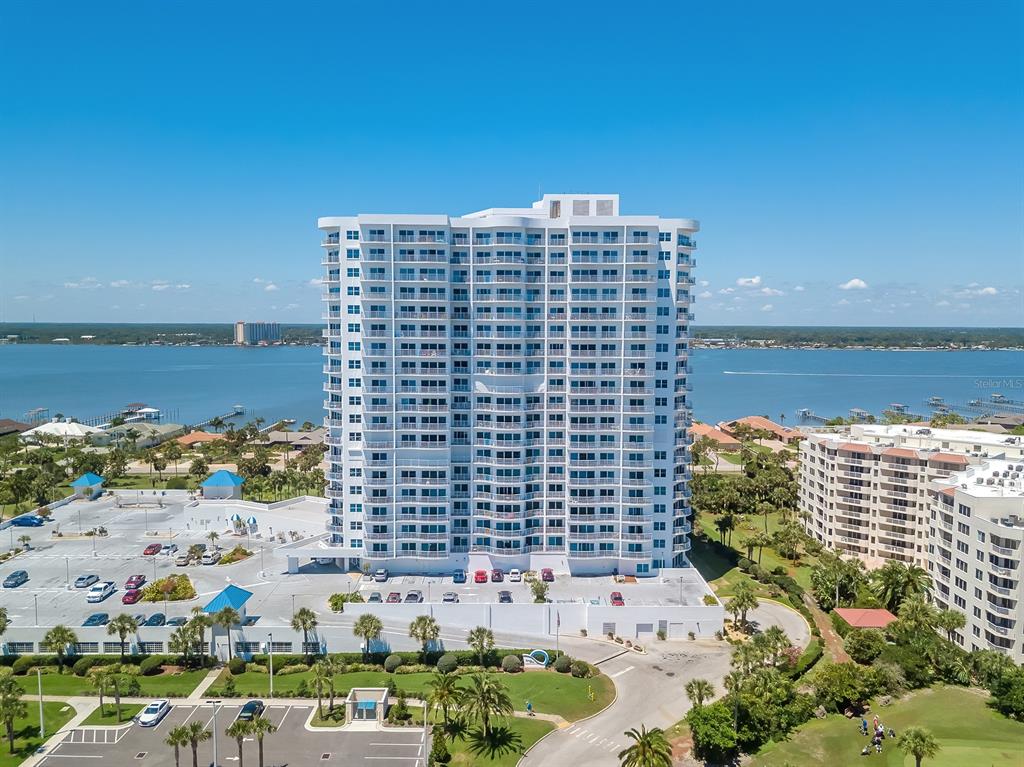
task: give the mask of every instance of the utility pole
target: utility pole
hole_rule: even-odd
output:
[[[219,767],[218,738],[217,716],[218,708],[221,702],[220,700],[209,700],[206,702],[212,704],[213,708],[213,715],[212,719],[213,729],[213,747],[214,753],[212,767]]]
[[[41,673],[41,669],[37,667],[38,696],[39,700],[39,736],[41,741],[45,741],[44,711]]]
[[[269,697],[273,697],[274,674],[273,663],[273,644],[272,633],[268,633],[268,645],[269,667]]]

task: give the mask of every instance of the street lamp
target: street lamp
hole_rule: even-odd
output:
[[[65,556],[66,568],[66,586],[67,590],[71,590],[70,578],[69,561],[69,557]]]
[[[274,681],[273,660],[273,644],[272,633],[268,633],[268,645],[269,667],[269,697],[273,698],[273,685]]]
[[[218,700],[207,700],[206,702],[213,705],[213,715],[212,719],[213,729],[213,747],[214,753],[213,758],[212,767],[219,767],[218,740],[217,716],[218,708],[222,701]]]
[[[35,622],[35,626],[37,627],[39,626],[38,607],[38,595],[33,595],[34,602]]]
[[[41,669],[37,667],[38,696],[39,700],[39,737],[41,741],[45,741],[44,713],[42,684],[41,673]]]

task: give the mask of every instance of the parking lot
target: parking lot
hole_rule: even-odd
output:
[[[264,739],[265,766],[270,767],[310,767],[314,765],[340,765],[371,764],[383,760],[398,767],[415,767],[426,764],[422,729],[406,729],[363,731],[324,731],[305,727],[315,705],[269,705],[263,713],[278,729]],[[63,767],[78,760],[91,765],[121,765],[136,764],[148,767],[174,767],[174,750],[163,742],[173,727],[199,720],[209,729],[213,729],[214,705],[175,705],[157,726],[146,728],[133,724],[118,730],[81,728],[73,731],[38,764],[50,767]],[[242,704],[217,706],[218,764],[238,764],[237,743],[223,733],[238,714]],[[243,760],[251,764],[257,764],[257,743],[252,737],[243,740]],[[214,743],[211,739],[199,745],[199,764],[210,765],[214,760]],[[191,749],[186,745],[181,752],[181,764],[191,764]]]

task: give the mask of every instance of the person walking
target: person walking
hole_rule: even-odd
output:
[[[529,717],[530,716],[534,716],[532,704],[531,700],[527,700],[526,703],[526,709]]]

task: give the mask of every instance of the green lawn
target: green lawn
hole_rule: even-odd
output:
[[[336,700],[334,712],[328,715],[325,702],[324,717],[322,718],[319,713],[316,713],[310,723],[311,726],[318,727],[338,727],[345,724],[345,706],[343,701]]]
[[[177,674],[164,674],[152,676],[138,676],[142,696],[151,697],[187,697],[206,675],[206,670],[184,671]],[[53,673],[42,676],[44,694],[65,696],[96,695],[96,691],[85,677],[79,677],[68,671],[61,675]],[[20,686],[29,694],[37,692],[37,682],[34,674],[15,677]]]
[[[490,755],[473,753],[470,749],[470,742],[459,738],[447,744],[453,760],[449,763],[452,767],[515,767],[525,751],[544,735],[554,729],[554,725],[544,720],[513,717],[498,725],[506,727],[510,735],[508,752]]]
[[[38,736],[39,724],[39,702],[27,701],[27,717],[15,721],[15,746],[13,754],[9,753],[6,736],[0,748],[0,767],[16,767],[36,751],[41,742]],[[69,704],[61,702],[46,702],[44,708],[45,734],[47,738],[70,720],[75,713],[75,709]]]
[[[590,679],[577,679],[568,674],[560,674],[553,671],[532,671],[518,674],[500,674],[501,680],[507,687],[516,710],[525,710],[527,700],[531,701],[536,712],[557,714],[571,721],[593,714],[606,706],[615,695],[612,681],[603,675]],[[352,672],[336,676],[336,697],[343,697],[352,687],[387,687],[391,678],[402,691],[418,696],[424,693],[433,673],[391,674],[380,672]],[[247,672],[234,677],[236,691],[242,697],[252,694],[263,696],[269,695],[269,675],[264,673]],[[274,682],[275,692],[296,691],[303,678],[312,691],[309,672],[279,676],[275,675]],[[222,694],[219,681],[210,691],[211,695]],[[588,691],[592,687],[595,701],[590,701]]]
[[[931,731],[941,746],[937,758],[925,760],[924,767],[1019,767],[1024,761],[1024,724],[1003,717],[986,706],[987,692],[942,686],[920,691],[897,703],[876,709],[882,723],[899,733],[910,725],[923,727]],[[869,740],[857,732],[858,722],[833,714],[824,720],[813,720],[802,727],[786,742],[766,745],[753,759],[750,767],[780,767],[784,765],[825,764],[831,767],[858,767],[864,763],[859,751]],[[913,764],[913,759],[902,754],[893,740],[885,739],[881,757],[873,752],[867,764],[896,767]]]
[[[109,697],[105,697],[103,709],[97,708],[81,723],[87,726],[115,726],[128,723],[144,708],[144,704],[122,704],[120,721],[118,721],[115,705]]]

